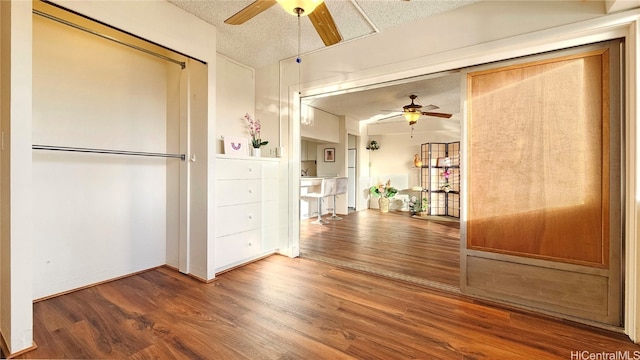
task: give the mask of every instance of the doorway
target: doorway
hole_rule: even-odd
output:
[[[344,94],[316,99],[303,99],[303,106],[307,105],[331,114],[342,114],[342,104],[349,110],[355,104],[362,105],[362,99],[394,99],[386,105],[375,101],[367,106],[375,110],[399,108],[412,101],[408,94],[419,94],[416,103],[437,103],[442,112],[455,114],[450,118],[425,117],[412,126],[401,116],[382,111],[383,117],[360,121],[356,124],[349,124],[345,148],[345,172],[349,180],[347,197],[348,215],[339,214],[342,220],[334,221],[326,217],[327,223],[323,225],[310,224],[311,220],[300,220],[300,252],[303,257],[312,258],[338,265],[454,292],[459,292],[459,259],[460,223],[456,217],[414,217],[409,206],[410,197],[420,193],[420,168],[415,166],[414,160],[424,143],[460,141],[461,108],[460,103],[460,74],[456,70],[444,73],[422,76],[392,84],[362,89]],[[369,186],[388,181],[400,191],[392,200],[391,213],[383,214],[378,211],[375,200],[370,194]],[[375,139],[380,146],[366,148]]]

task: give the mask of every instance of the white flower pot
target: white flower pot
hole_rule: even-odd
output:
[[[261,155],[260,148],[257,148],[251,147],[251,156],[258,157],[262,156]]]

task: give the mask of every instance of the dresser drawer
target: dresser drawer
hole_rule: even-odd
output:
[[[222,206],[251,203],[263,201],[262,200],[263,187],[261,179],[244,179],[240,180],[218,180],[216,183],[216,206]]]
[[[216,210],[216,236],[223,236],[246,231],[255,229],[259,229],[262,225],[262,207],[260,203],[252,203],[248,204],[236,205],[217,207]]]
[[[239,179],[237,180],[218,180],[216,183],[216,206],[223,206],[249,203],[274,200],[278,200],[278,189],[279,183],[277,179]]]
[[[260,230],[253,230],[226,236],[217,237],[215,245],[215,266],[217,270],[240,264],[244,261],[261,255]]]
[[[216,179],[258,179],[262,177],[262,162],[255,160],[233,159],[217,159],[216,166]]]

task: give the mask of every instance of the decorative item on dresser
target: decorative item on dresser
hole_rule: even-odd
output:
[[[260,157],[261,155],[260,151],[260,147],[268,144],[268,141],[263,141],[261,138],[261,124],[259,119],[253,119],[247,112],[244,117],[247,120],[249,129],[249,134],[251,137],[252,152],[251,155],[255,157]]]
[[[216,205],[215,216],[216,220],[215,233],[215,269],[216,273],[244,264],[275,252],[278,246],[278,177],[279,158],[232,158],[218,155],[216,159]]]
[[[225,155],[232,156],[245,156],[249,155],[249,151],[248,140],[247,138],[239,137],[235,137],[225,136],[223,140],[224,142],[224,151]]]

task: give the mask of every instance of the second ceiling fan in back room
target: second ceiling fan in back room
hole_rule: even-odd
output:
[[[257,0],[224,21],[226,24],[237,25],[242,24],[278,3],[289,13],[300,18],[300,16],[308,16],[317,32],[325,45],[328,46],[335,44],[341,41],[342,37],[339,32],[331,14],[323,0]]]
[[[430,116],[444,118],[451,118],[453,114],[447,113],[435,112],[431,110],[434,110],[440,108],[435,105],[427,105],[425,106],[414,103],[418,96],[413,94],[408,97],[411,99],[411,103],[402,107],[402,112],[380,120],[378,121],[384,120],[402,115],[403,118],[412,126],[412,130],[411,137],[413,137],[413,125],[415,125],[421,116]],[[388,111],[398,112],[397,110],[383,110]]]

